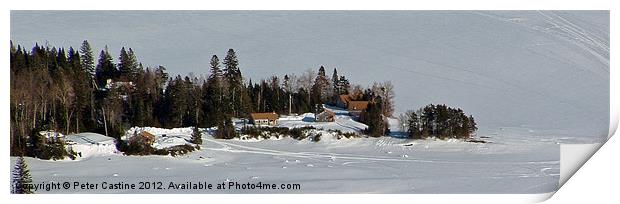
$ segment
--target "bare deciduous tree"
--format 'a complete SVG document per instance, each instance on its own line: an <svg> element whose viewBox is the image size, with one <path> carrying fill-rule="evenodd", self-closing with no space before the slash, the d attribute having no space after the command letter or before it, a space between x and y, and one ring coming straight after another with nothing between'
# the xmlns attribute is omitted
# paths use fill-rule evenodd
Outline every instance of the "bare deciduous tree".
<svg viewBox="0 0 620 204"><path fill-rule="evenodd" d="M73 88L69 77L65 73L61 72L57 83L55 83L55 88L57 93L56 96L59 101L64 108L64 113L66 122L65 123L65 130L66 134L69 134L70 124L70 120L74 111L75 93Z"/></svg>
<svg viewBox="0 0 620 204"><path fill-rule="evenodd" d="M375 95L381 97L382 101L382 114L385 116L390 117L393 115L394 109L394 87L391 82L392 81L386 81L382 83L380 83L374 82L370 89Z"/></svg>

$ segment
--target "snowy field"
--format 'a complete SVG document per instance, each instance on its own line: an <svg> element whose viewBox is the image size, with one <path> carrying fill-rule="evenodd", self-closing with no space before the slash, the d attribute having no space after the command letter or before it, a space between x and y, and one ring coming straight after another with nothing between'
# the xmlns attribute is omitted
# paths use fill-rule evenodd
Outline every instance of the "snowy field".
<svg viewBox="0 0 620 204"><path fill-rule="evenodd" d="M558 138L542 138L532 137L533 131L504 128L482 138L490 143L474 143L457 140L413 140L390 137L338 139L324 130L313 130L323 132L320 142L287 138L263 140L222 140L212 138L212 129L202 129L204 142L201 149L182 156L124 156L108 146L113 140L99 134L87 133L66 136L77 143L74 149L83 153L76 161L47 161L27 158L35 182L66 182L113 183L120 182L131 183L160 181L166 185L170 182L180 183L201 181L214 184L228 181L244 183L301 184L300 190L251 190L245 189L223 190L105 190L59 190L37 193L541 193L555 191L559 181L559 151ZM126 135L131 135L133 131L147 131L157 136L153 146L160 148L184 144L190 139L191 128L162 129L158 128L131 128ZM296 119L289 117L279 126L292 127L305 122L303 117ZM335 129L340 122L320 123L317 128ZM357 124L350 119L346 119L346 124Z"/></svg>

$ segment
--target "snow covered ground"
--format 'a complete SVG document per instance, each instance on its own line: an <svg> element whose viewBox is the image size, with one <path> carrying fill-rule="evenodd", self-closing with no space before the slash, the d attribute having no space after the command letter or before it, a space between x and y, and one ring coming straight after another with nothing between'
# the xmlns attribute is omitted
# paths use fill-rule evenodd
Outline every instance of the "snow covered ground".
<svg viewBox="0 0 620 204"><path fill-rule="evenodd" d="M69 148L78 153L76 160L79 160L93 156L105 156L117 154L121 153L117 151L115 143L113 138L104 136L100 134L94 133L81 133L79 134L68 135L64 138Z"/></svg>
<svg viewBox="0 0 620 204"><path fill-rule="evenodd" d="M313 113L306 113L301 115L295 116L284 116L279 119L278 127L299 128L301 127L312 126L318 129L329 130L339 130L346 133L359 133L368 127L366 125L356 121L350 116L348 111L336 107L326 106L325 105L325 109L331 110L336 114L334 122L315 122L315 117Z"/></svg>
<svg viewBox="0 0 620 204"><path fill-rule="evenodd" d="M490 143L473 143L456 140L411 140L392 137L337 139L326 131L320 129L324 134L318 142L285 138L274 140L219 140L212 137L213 129L202 129L204 142L201 149L182 156L125 156L109 149L110 138L92 132L66 136L79 145L79 150L87 152L84 158L73 161L49 161L27 158L35 182L70 182L109 183L123 182L130 183L161 181L165 183L205 182L215 184L230 181L244 183L301 184L301 190L250 190L246 189L224 190L107 190L59 190L37 193L542 193L557 190L559 178L559 147L557 139L531 137L532 132L519 129L503 129L482 138ZM154 146L184 144L191 134L191 128L162 129L158 128L133 128L129 132L145 130L158 136ZM184 139L180 141L165 140L164 134ZM288 122L299 123L304 117L295 120L291 117ZM338 126L335 122L329 125L318 124L330 128Z"/></svg>
<svg viewBox="0 0 620 204"><path fill-rule="evenodd" d="M309 139L297 140L289 138L219 140L212 137L215 128L201 128L204 141L200 149L183 156L125 156L115 150L113 138L93 133L83 133L65 136L73 149L83 155L76 160L50 161L27 158L35 182L61 182L118 183L159 182L167 183L205 182L215 184L228 181L244 183L301 184L300 190L251 190L245 189L223 190L139 190L134 189L104 190L64 189L38 193L541 193L555 191L559 181L559 142L575 139L568 136L551 136L526 128L500 128L489 134L479 134L477 138L489 143L474 143L457 140L438 140L434 139L418 140L401 139L402 134L395 130L392 137L337 139L331 130L360 133L367 126L353 120L347 111L332 107L325 107L337 113L335 122L313 122L315 116L310 113L294 116L281 116L278 126L289 128L311 126L315 127L311 134L322 133L321 141L316 142ZM145 130L156 137L153 147L160 148L189 144L192 128L180 128L168 129L149 127L133 127L127 131L123 139ZM396 119L389 119L390 129L397 130L400 125ZM243 121L236 119L237 130L243 126Z"/></svg>
<svg viewBox="0 0 620 204"><path fill-rule="evenodd" d="M126 140L133 136L134 132L139 134L143 131L149 132L155 136L155 140L152 146L157 149L163 149L175 146L182 145L192 145L191 140L192 128L189 127L185 128L177 128L169 129L150 127L133 127L126 131L126 135L120 138Z"/></svg>

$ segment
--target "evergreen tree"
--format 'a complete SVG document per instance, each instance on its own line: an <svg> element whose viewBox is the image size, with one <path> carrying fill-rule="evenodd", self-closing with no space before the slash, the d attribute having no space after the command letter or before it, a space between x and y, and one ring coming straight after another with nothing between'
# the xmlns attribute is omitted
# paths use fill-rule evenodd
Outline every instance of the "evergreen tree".
<svg viewBox="0 0 620 204"><path fill-rule="evenodd" d="M299 114L306 113L312 111L313 107L310 101L308 101L308 96L310 95L305 89L301 88L299 88L296 93L293 97L295 102L292 104L294 104L296 108L294 110Z"/></svg>
<svg viewBox="0 0 620 204"><path fill-rule="evenodd" d="M286 73L285 76L283 78L282 86L284 89L286 93L288 93L292 92L291 88L291 84L289 76Z"/></svg>
<svg viewBox="0 0 620 204"><path fill-rule="evenodd" d="M142 63L139 63L135 54L132 48L129 48L128 55L128 64L130 69L131 77L132 79L138 72L138 71L142 69L141 64Z"/></svg>
<svg viewBox="0 0 620 204"><path fill-rule="evenodd" d="M411 111L408 114L408 134L409 138L416 139L422 139L422 133L420 129L420 121L418 116L415 112Z"/></svg>
<svg viewBox="0 0 620 204"><path fill-rule="evenodd" d="M311 103L314 104L322 104L328 101L331 96L329 92L330 83L325 74L325 69L322 65L319 69L318 75L317 76L312 87L311 94Z"/></svg>
<svg viewBox="0 0 620 204"><path fill-rule="evenodd" d="M132 66L129 61L129 56L126 51L125 48L126 47L122 47L120 51L119 61L118 66L119 74L122 81L126 81L129 79L131 79L131 76Z"/></svg>
<svg viewBox="0 0 620 204"><path fill-rule="evenodd" d="M148 104L149 98L149 94L147 82L149 77L146 71L142 69L139 69L136 74L136 76L133 80L135 89L130 95L130 110L129 112L132 123L136 126L145 126L149 124L151 112L151 108ZM146 107L149 106L149 108Z"/></svg>
<svg viewBox="0 0 620 204"><path fill-rule="evenodd" d="M183 126L183 120L186 114L187 116L188 114L187 106L188 102L187 93L185 85L180 75L177 75L174 79L170 80L166 88L165 93L166 108L168 116L164 122L166 127L170 128L179 127Z"/></svg>
<svg viewBox="0 0 620 204"><path fill-rule="evenodd" d="M435 135L440 137L441 138L445 138L450 136L448 121L450 119L448 110L446 104L436 105L435 108L436 115L435 122Z"/></svg>
<svg viewBox="0 0 620 204"><path fill-rule="evenodd" d="M32 192L29 186L32 182L32 180L29 169L23 156L21 156L17 158L16 163L13 169L12 176L12 189L11 193L16 194L32 194L35 192Z"/></svg>
<svg viewBox="0 0 620 204"><path fill-rule="evenodd" d="M285 108L286 106L287 111L286 113L290 115L292 112L292 90L290 82L290 79L288 75L285 75L283 81L284 96L286 99Z"/></svg>
<svg viewBox="0 0 620 204"><path fill-rule="evenodd" d="M84 40L80 48L80 61L81 67L87 78L85 82L89 84L91 89L96 85L95 77L95 73L94 56L90 45L88 41ZM90 99L89 104L90 112L84 114L83 119L90 119L88 123L85 120L85 124L90 124L92 128L94 128L95 122L96 111L95 110L95 96L91 90L89 94L82 96Z"/></svg>
<svg viewBox="0 0 620 204"><path fill-rule="evenodd" d="M203 99L204 101L203 110L205 118L204 125L207 127L213 127L217 125L219 121L223 118L224 113L222 112L223 108L223 97L221 83L220 84L221 73L218 56L214 55L213 56L210 63L211 67L211 72L206 84L203 85Z"/></svg>
<svg viewBox="0 0 620 204"><path fill-rule="evenodd" d="M149 121L148 117L148 113L149 111L146 106L144 98L146 97L146 94L138 89L137 90L137 91L132 94L131 95L131 99L132 103L131 104L130 113L131 123L136 126L147 126L148 121Z"/></svg>
<svg viewBox="0 0 620 204"><path fill-rule="evenodd" d="M337 81L335 87L335 91L334 91L336 95L349 94L350 84L348 80L345 76L340 76L340 77Z"/></svg>
<svg viewBox="0 0 620 204"><path fill-rule="evenodd" d="M58 62L57 60L58 52L55 47L50 48L45 46L44 51L45 49L44 54L46 54L47 55L43 57L43 61L44 59L47 66L48 71L50 75L54 78L58 72Z"/></svg>
<svg viewBox="0 0 620 204"><path fill-rule="evenodd" d="M178 94L185 99L183 104L180 104L183 106L182 119L182 127L194 126L198 125L197 124L195 120L196 119L194 107L196 99L192 96L194 91L193 84L189 77L190 76L186 76L180 81L181 85L181 90L182 92Z"/></svg>
<svg viewBox="0 0 620 204"><path fill-rule="evenodd" d="M435 125L435 105L431 104L426 106L421 110L420 120L423 138L429 137L431 135L435 135L435 129L434 131Z"/></svg>
<svg viewBox="0 0 620 204"><path fill-rule="evenodd" d="M94 60L94 56L90 45L88 41L84 40L80 48L81 58L81 65L86 72L90 74L88 75L92 78L94 77L95 71Z"/></svg>
<svg viewBox="0 0 620 204"><path fill-rule="evenodd" d="M67 57L65 52L64 48L58 48L58 50L56 60L57 61L56 63L59 69L61 69L65 71L69 69Z"/></svg>
<svg viewBox="0 0 620 204"><path fill-rule="evenodd" d="M332 85L334 86L334 90L338 90L338 86L339 78L337 71L337 70L338 69L334 68L332 76Z"/></svg>
<svg viewBox="0 0 620 204"><path fill-rule="evenodd" d="M215 133L215 138L222 139L231 139L237 137L237 134L234 126L230 117L224 116L226 117L217 122L217 129Z"/></svg>
<svg viewBox="0 0 620 204"><path fill-rule="evenodd" d="M82 66L81 64L81 60L80 55L72 48L74 47L70 47L68 51L68 56L67 60L68 64L68 68L73 72L75 73L79 73L84 71Z"/></svg>
<svg viewBox="0 0 620 204"><path fill-rule="evenodd" d="M268 86L268 89L265 94L265 102L268 108L265 112L283 112L284 102L284 98L282 95L282 91L279 85L279 80L276 76L272 76L270 82Z"/></svg>
<svg viewBox="0 0 620 204"><path fill-rule="evenodd" d="M112 58L108 51L107 47L107 45L105 49L101 51L96 69L96 73L95 74L97 83L100 88L105 86L107 82L108 79L116 79L118 72L115 65L112 61Z"/></svg>
<svg viewBox="0 0 620 204"><path fill-rule="evenodd" d="M253 111L252 106L253 108L252 99L250 96L249 90L247 89L242 85L240 88L241 92L239 97L240 101L239 100L240 107L238 107L239 110L237 114L237 117L244 117L246 116Z"/></svg>
<svg viewBox="0 0 620 204"><path fill-rule="evenodd" d="M367 109L362 114L361 119L368 127L366 131L367 134L373 137L377 137L385 135L386 129L387 127L382 114L381 110L382 102L380 97L379 97L369 103Z"/></svg>
<svg viewBox="0 0 620 204"><path fill-rule="evenodd" d="M198 126L194 126L192 133L191 142L198 145L202 144L202 134L199 129Z"/></svg>
<svg viewBox="0 0 620 204"><path fill-rule="evenodd" d="M468 135L469 133L470 135L476 132L479 129L476 127L477 123L475 121L473 116L471 114L468 118L467 123L468 123L467 127L468 131Z"/></svg>
<svg viewBox="0 0 620 204"><path fill-rule="evenodd" d="M239 63L235 52L233 49L229 49L223 63L225 65L224 72L225 81L227 88L226 93L227 91L226 97L227 96L225 105L227 105L228 112L234 116L238 116L242 115L242 111L241 111L243 95L245 91L244 89L242 76L239 67L238 68Z"/></svg>
<svg viewBox="0 0 620 204"><path fill-rule="evenodd" d="M30 144L32 145L29 152L28 151L28 156L29 156L41 158L43 157L41 155L45 154L46 150L46 141L45 137L40 134L39 133L40 129L38 128L34 128L31 132L31 134L29 138L30 140Z"/></svg>
<svg viewBox="0 0 620 204"><path fill-rule="evenodd" d="M139 65L132 49L130 48L129 47L129 52L126 51L124 47L122 47L120 53L118 67L120 78L123 81L129 81L134 78L138 70Z"/></svg>
<svg viewBox="0 0 620 204"><path fill-rule="evenodd" d="M75 119L75 131L78 132L86 128L90 129L94 128L93 109L91 101L92 95L92 83L89 72L83 68L82 64L80 54L71 47L70 46L68 54L68 60L69 66L72 71L70 72L71 76L70 76L75 95L75 106L76 110Z"/></svg>
<svg viewBox="0 0 620 204"><path fill-rule="evenodd" d="M451 138L464 139L468 139L477 129L473 116L466 116L462 109L449 107L443 104L439 105L430 104L419 110L421 114L419 117L419 126L421 138L426 138L432 136L438 137L442 139ZM416 134L410 131L410 135L416 136ZM409 121L413 120L413 118Z"/></svg>
<svg viewBox="0 0 620 204"><path fill-rule="evenodd" d="M187 102L188 107L187 109L190 113L186 117L185 123L189 126L196 126L200 124L203 117L202 108L203 100L202 95L202 91L201 87L197 84L199 79L194 78L192 82L187 76L185 82L186 83L188 100Z"/></svg>
<svg viewBox="0 0 620 204"><path fill-rule="evenodd" d="M148 102L146 105L152 107L152 116L153 114L152 122L161 126L161 122L168 116L166 106L166 100L164 100L164 86L168 80L168 74L165 72L166 68L162 66L158 66L158 67L154 69L148 80L146 80L148 83L146 92L149 94L147 98ZM150 69L146 69L150 71L146 73L151 73Z"/></svg>
<svg viewBox="0 0 620 204"><path fill-rule="evenodd" d="M234 49L229 49L223 63L225 66L226 77L230 80L238 80L238 76L239 72L238 63L239 65L238 60L235 52Z"/></svg>

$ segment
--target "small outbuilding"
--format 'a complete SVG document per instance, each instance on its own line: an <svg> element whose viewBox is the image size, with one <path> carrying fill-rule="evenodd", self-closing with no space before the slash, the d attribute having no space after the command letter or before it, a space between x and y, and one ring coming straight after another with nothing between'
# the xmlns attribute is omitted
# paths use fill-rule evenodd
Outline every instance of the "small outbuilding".
<svg viewBox="0 0 620 204"><path fill-rule="evenodd" d="M315 121L318 122L334 122L335 116L336 114L332 111L325 109L325 110L315 115Z"/></svg>
<svg viewBox="0 0 620 204"><path fill-rule="evenodd" d="M368 106L369 101L364 101L354 100L353 96L347 95L339 95L337 102L336 100L336 105L341 108L346 109L352 114L354 115L358 115L362 112L366 110Z"/></svg>
<svg viewBox="0 0 620 204"><path fill-rule="evenodd" d="M129 139L129 143L134 143L146 145L150 145L149 146L154 143L156 139L155 135L152 134L146 131L141 131Z"/></svg>

